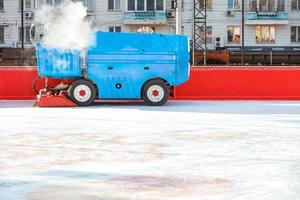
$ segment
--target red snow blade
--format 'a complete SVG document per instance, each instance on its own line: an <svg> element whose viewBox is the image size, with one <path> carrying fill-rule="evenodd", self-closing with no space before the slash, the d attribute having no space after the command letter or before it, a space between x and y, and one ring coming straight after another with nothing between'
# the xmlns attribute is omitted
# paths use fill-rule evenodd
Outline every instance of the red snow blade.
<svg viewBox="0 0 300 200"><path fill-rule="evenodd" d="M40 95L38 95L38 99L34 106L35 107L75 107L78 105L74 103L74 102L67 98L66 94L63 92L59 92L58 94L55 92L47 92Z"/></svg>

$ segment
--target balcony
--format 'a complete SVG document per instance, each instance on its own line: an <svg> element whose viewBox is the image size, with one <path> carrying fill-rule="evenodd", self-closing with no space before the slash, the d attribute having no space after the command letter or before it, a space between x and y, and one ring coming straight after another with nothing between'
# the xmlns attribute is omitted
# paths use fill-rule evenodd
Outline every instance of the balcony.
<svg viewBox="0 0 300 200"><path fill-rule="evenodd" d="M166 24L167 22L167 16L166 11L147 11L143 12L125 12L124 15L124 24Z"/></svg>
<svg viewBox="0 0 300 200"><path fill-rule="evenodd" d="M285 25L289 24L288 17L289 17L287 12L275 11L269 10L271 11L262 11L250 12L246 13L246 19L245 24L250 25Z"/></svg>

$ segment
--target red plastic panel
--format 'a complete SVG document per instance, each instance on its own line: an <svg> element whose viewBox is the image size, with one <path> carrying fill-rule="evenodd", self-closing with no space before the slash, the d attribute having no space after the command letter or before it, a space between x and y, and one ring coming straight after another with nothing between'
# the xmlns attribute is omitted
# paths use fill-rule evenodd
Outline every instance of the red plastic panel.
<svg viewBox="0 0 300 200"><path fill-rule="evenodd" d="M288 66L280 67L253 67L249 66L245 67L222 67L214 66L212 67L191 67L191 73L190 80L186 83L175 89L175 99L182 100L300 100L300 67L286 67ZM5 100L35 99L36 97L33 88L33 82L37 75L37 71L36 67L0 67L0 99ZM45 80L42 79L38 81L38 88L42 88ZM49 85L55 85L59 81L51 79L49 81Z"/></svg>
<svg viewBox="0 0 300 200"><path fill-rule="evenodd" d="M0 100L31 100L36 99L36 95L33 88L34 81L38 78L37 67L22 67L18 66L14 67L8 66L10 67L0 67ZM36 83L36 90L38 91L45 87L45 78L39 78ZM48 79L48 86L53 87L61 81L53 79Z"/></svg>
<svg viewBox="0 0 300 200"><path fill-rule="evenodd" d="M186 83L176 89L176 99L185 100L300 100L300 67L293 67L289 66L267 67L263 66L259 67L244 66L228 67L222 67L215 66L211 67L191 67L191 73L190 80Z"/></svg>
<svg viewBox="0 0 300 200"><path fill-rule="evenodd" d="M63 94L55 95L51 96L53 95L42 94L38 99L37 104L36 102L35 107L76 107L77 105L77 104L71 101L68 97Z"/></svg>
<svg viewBox="0 0 300 200"><path fill-rule="evenodd" d="M33 81L37 76L37 72L36 67L0 67L0 99L3 100L21 100L34 99L35 95L32 87Z"/></svg>

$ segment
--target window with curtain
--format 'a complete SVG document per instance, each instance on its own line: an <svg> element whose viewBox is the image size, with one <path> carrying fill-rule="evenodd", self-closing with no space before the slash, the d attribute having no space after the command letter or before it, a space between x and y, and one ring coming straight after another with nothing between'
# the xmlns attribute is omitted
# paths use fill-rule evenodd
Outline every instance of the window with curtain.
<svg viewBox="0 0 300 200"><path fill-rule="evenodd" d="M237 10L241 9L241 0L228 0L228 9L236 9Z"/></svg>
<svg viewBox="0 0 300 200"><path fill-rule="evenodd" d="M256 29L256 43L275 43L276 39L275 30L275 26L257 26Z"/></svg>
<svg viewBox="0 0 300 200"><path fill-rule="evenodd" d="M278 11L282 11L280 12L285 11L285 0L277 0L278 7L277 5L278 9Z"/></svg>
<svg viewBox="0 0 300 200"><path fill-rule="evenodd" d="M249 11L255 12L257 9L257 0L249 0Z"/></svg>
<svg viewBox="0 0 300 200"><path fill-rule="evenodd" d="M227 29L227 39L228 43L240 43L241 33L241 27L239 26L228 26Z"/></svg>
<svg viewBox="0 0 300 200"><path fill-rule="evenodd" d="M212 0L206 0L206 8L208 9L212 9ZM204 4L205 0L201 0L200 8L202 9L204 7L202 7Z"/></svg>
<svg viewBox="0 0 300 200"><path fill-rule="evenodd" d="M146 26L141 26L143 27L138 27L137 29L137 33L154 33L155 32L155 28L154 27Z"/></svg>
<svg viewBox="0 0 300 200"><path fill-rule="evenodd" d="M272 12L276 11L277 7L276 9L276 0L259 0L259 11L266 12Z"/></svg>

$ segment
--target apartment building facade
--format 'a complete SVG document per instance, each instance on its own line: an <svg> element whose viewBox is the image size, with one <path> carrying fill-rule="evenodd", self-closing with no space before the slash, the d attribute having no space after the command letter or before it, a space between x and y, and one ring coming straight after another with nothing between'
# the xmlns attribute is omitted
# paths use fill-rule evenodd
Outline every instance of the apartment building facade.
<svg viewBox="0 0 300 200"><path fill-rule="evenodd" d="M244 0L245 8L245 48L249 55L262 54L262 52L277 52L297 55L300 50L300 0ZM92 20L95 27L101 31L122 32L139 32L175 33L176 29L176 20L174 5L171 0L81 0L88 9L88 17ZM242 0L207 0L207 46L209 50L226 49L238 55L241 49L242 17ZM21 25L20 16L20 0L0 0L0 47L20 47L20 42ZM193 39L193 18L194 0L176 0L180 11L179 20L179 33L187 35ZM24 0L25 16L25 29L24 31L26 46L30 47L29 32L30 25L33 21L34 15L34 11L46 3L55 6L59 6L62 0Z"/></svg>
<svg viewBox="0 0 300 200"><path fill-rule="evenodd" d="M246 62L255 61L252 63L272 64L291 63L289 64L300 63L300 0L244 0L245 8L245 34L244 38L245 40ZM219 46L224 47L231 52L232 58L236 55L236 63L238 63L240 59L242 42L242 0L208 0L207 8L208 8L207 20L208 40L207 39L208 49L218 49ZM216 42L216 38L221 38L220 43Z"/></svg>

